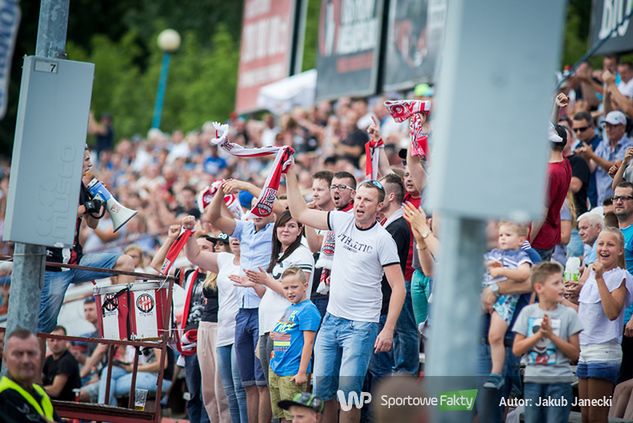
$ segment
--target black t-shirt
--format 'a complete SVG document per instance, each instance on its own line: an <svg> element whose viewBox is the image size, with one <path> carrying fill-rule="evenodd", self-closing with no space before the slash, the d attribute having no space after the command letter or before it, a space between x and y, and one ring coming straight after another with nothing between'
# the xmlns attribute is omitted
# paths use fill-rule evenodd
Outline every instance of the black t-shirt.
<svg viewBox="0 0 633 423"><path fill-rule="evenodd" d="M572 154L568 159L572 168L572 177L576 177L582 181L582 186L579 191L573 194L575 207L577 217L588 211L587 204L587 198L590 176L590 170L586 160L581 157Z"/></svg>
<svg viewBox="0 0 633 423"><path fill-rule="evenodd" d="M218 322L218 309L219 307L217 283L214 288L208 287L204 287L203 292L205 302L205 306L202 315L201 321L208 322Z"/></svg>
<svg viewBox="0 0 633 423"><path fill-rule="evenodd" d="M106 126L106 130L105 134L98 134L95 136L96 144L96 150L101 151L108 150L112 150L114 142L114 131L111 125Z"/></svg>
<svg viewBox="0 0 633 423"><path fill-rule="evenodd" d="M74 264L78 264L82 255L82 247L79 241L79 232L82 219L81 217L77 217L76 221L75 234L73 242L73 246L69 249L51 247L47 247L46 252L46 261L58 263ZM79 205L82 205L91 198L89 192L82 182L80 188ZM60 267L46 267L46 271L56 271L58 272L64 270Z"/></svg>
<svg viewBox="0 0 633 423"><path fill-rule="evenodd" d="M22 395L13 389L6 389L0 393L0 422L7 423L22 423L26 422L33 423L47 423L46 419L40 415ZM38 403L42 406L42 397L34 390L28 391ZM53 417L55 422L61 422L60 417L54 412Z"/></svg>
<svg viewBox="0 0 633 423"><path fill-rule="evenodd" d="M369 141L369 137L367 133L359 129L357 129L350 133L346 138L341 141L342 144L349 146L359 146L364 149L365 144ZM359 157L363 154L364 150L360 154L355 156L353 155L345 155L345 157L353 162L355 166L358 166Z"/></svg>
<svg viewBox="0 0 633 423"><path fill-rule="evenodd" d="M209 309L207 318L214 320L205 320L205 313L207 309L207 304L208 300L205 297L203 291L203 284L207 274L204 271L200 270L197 275L191 295L189 310L187 318L186 330L197 329L200 321L206 321L217 322L217 296L216 294L215 310L215 314L213 317L213 310ZM194 277L195 269L184 269L181 268L176 270L175 276L180 281L182 281L182 285L188 294L190 286L189 284L190 279Z"/></svg>
<svg viewBox="0 0 633 423"><path fill-rule="evenodd" d="M60 374L64 374L68 377L67 381L58 397L50 397L53 399L69 401L74 401L75 397L73 390L81 387L81 380L79 370L79 366L77 361L67 349L59 359L55 360L52 355L47 357L44 364L43 373L43 385L46 386L52 384L56 375Z"/></svg>
<svg viewBox="0 0 633 423"><path fill-rule="evenodd" d="M402 216L389 224L389 225L384 228L389 232L396 243L400 264L403 274L404 274L409 251L410 241L410 231L406 221ZM381 315L386 315L388 311L389 303L392 289L384 275L381 283L382 297L382 302Z"/></svg>

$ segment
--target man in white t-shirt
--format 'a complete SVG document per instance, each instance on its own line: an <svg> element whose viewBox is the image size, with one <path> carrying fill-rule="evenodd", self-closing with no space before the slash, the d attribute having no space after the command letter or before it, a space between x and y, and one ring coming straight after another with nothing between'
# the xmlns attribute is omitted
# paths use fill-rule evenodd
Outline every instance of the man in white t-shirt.
<svg viewBox="0 0 633 423"><path fill-rule="evenodd" d="M308 208L299 191L297 175L292 166L287 175L287 187L288 205L293 216L302 223L323 230L332 230L336 235L330 289L330 301L315 343L314 395L327 402L323 421L337 421L336 397L347 399L350 392L356 392L359 396L373 352L389 351L392 347L394 330L405 298L404 278L400 266L395 242L389 233L377 223L376 217L386 193L378 181L367 181L359 185L355 196L353 214L337 211L327 212ZM381 284L383 273L391 287L392 293L384 328L378 333L382 299ZM348 411L341 411L340 422L357 422L360 418L360 409L353 407Z"/></svg>

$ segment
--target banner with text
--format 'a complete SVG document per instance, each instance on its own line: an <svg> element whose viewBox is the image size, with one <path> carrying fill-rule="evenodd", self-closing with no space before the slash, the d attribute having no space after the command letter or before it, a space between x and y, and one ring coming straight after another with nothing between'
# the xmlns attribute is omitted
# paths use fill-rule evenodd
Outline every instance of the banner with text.
<svg viewBox="0 0 633 423"><path fill-rule="evenodd" d="M432 83L443 36L446 8L445 0L391 0L390 5L383 83L383 91L406 89L423 82Z"/></svg>
<svg viewBox="0 0 633 423"><path fill-rule="evenodd" d="M242 25L240 56L236 102L236 112L241 113L251 112L257 109L257 99L260 88L289 76L292 53L296 0L245 0Z"/></svg>
<svg viewBox="0 0 633 423"><path fill-rule="evenodd" d="M8 94L11 69L11 63L21 15L18 0L0 0L0 119L3 118L6 112L8 100Z"/></svg>
<svg viewBox="0 0 633 423"><path fill-rule="evenodd" d="M374 94L377 88L378 67L383 9L383 0L322 0L321 5L319 32L317 66L317 100L331 99L342 96L362 96Z"/></svg>
<svg viewBox="0 0 633 423"><path fill-rule="evenodd" d="M612 34L610 38L597 50L595 54L600 55L633 51L633 25L630 24L631 19L626 17L633 11L633 0L594 0L592 7L590 38L590 46L594 46L599 42L607 38Z"/></svg>

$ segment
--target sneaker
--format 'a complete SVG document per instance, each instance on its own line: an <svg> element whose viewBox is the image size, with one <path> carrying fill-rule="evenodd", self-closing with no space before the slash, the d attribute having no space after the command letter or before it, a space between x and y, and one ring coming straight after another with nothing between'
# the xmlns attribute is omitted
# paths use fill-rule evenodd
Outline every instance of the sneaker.
<svg viewBox="0 0 633 423"><path fill-rule="evenodd" d="M495 373L491 373L486 380L483 386L485 388L497 389L498 390L502 388L504 384L504 379L502 375Z"/></svg>

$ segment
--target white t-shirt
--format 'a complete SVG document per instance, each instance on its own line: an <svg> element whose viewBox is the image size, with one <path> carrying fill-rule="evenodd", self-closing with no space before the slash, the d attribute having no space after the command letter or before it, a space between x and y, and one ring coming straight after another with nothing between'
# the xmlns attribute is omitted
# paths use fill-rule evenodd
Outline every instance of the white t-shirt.
<svg viewBox="0 0 633 423"><path fill-rule="evenodd" d="M240 273L240 266L234 263L234 254L222 252L218 254L217 260L219 271L217 278L218 294L218 320L216 346L226 346L234 343L235 335L235 318L239 309L238 294L238 289L229 278L229 275L235 274L236 275Z"/></svg>
<svg viewBox="0 0 633 423"><path fill-rule="evenodd" d="M377 223L368 229L363 230L356 228L354 215L345 212L333 211L328 213L328 226L336 234L335 247L331 276L330 295L327 312L337 317L356 321L379 322L382 300L381 282L384 272L382 267L400 263L395 242L389 233Z"/></svg>
<svg viewBox="0 0 633 423"><path fill-rule="evenodd" d="M287 309L291 304L286 298L269 288L267 288L265 293L261 300L259 307L259 334L260 336L271 331ZM292 266L300 267L304 272L310 273L306 294L309 299L312 287L312 276L314 272L314 259L312 254L308 248L302 244L286 258L281 263L277 263L273 269L272 273L273 279L280 280L284 270Z"/></svg>
<svg viewBox="0 0 633 423"><path fill-rule="evenodd" d="M617 85L618 89L621 93L629 98L633 98L633 78L626 82L622 81Z"/></svg>

